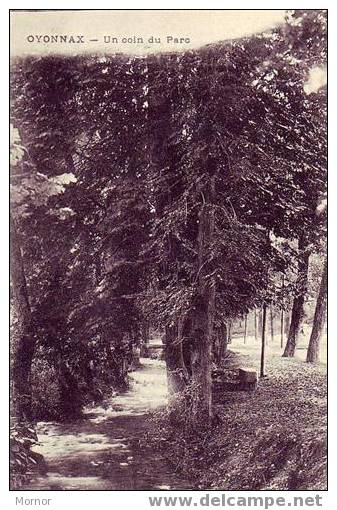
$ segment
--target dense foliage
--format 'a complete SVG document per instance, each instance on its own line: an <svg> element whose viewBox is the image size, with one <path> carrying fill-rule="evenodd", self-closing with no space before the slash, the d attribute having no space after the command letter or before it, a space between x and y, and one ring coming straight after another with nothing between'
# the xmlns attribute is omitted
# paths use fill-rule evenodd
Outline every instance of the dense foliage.
<svg viewBox="0 0 337 510"><path fill-rule="evenodd" d="M266 302L283 306L290 293L296 298L306 293L305 256L323 249L324 218L316 209L324 198L326 164L325 87L305 93L313 68L325 65L325 12L312 10L289 13L286 24L268 33L184 53L137 57L116 56L32 57L14 60L11 73L13 140L12 163L12 214L22 259L17 265L24 268L25 301L14 284L14 326L19 323L24 338L34 339L32 362L32 417L60 418L78 415L84 403L98 399L113 388L125 388L133 347L141 342L141 326L146 320L166 331L167 363L176 390L178 382L200 384L199 412L208 412L210 345L229 320L241 316ZM22 336L13 334L13 360L17 357ZM301 315L300 309L292 322L295 337ZM20 313L25 307L27 320L20 322ZM22 377L19 362L13 373Z"/></svg>

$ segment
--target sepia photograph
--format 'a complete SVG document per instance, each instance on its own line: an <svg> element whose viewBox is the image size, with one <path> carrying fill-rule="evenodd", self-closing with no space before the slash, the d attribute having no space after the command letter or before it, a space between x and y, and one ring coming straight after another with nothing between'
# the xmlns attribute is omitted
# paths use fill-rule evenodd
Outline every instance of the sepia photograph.
<svg viewBox="0 0 337 510"><path fill-rule="evenodd" d="M327 491L327 9L266 9L66 10L9 10L10 25L10 491L16 491L16 505L50 505L37 499L41 491L160 491L149 500L150 506L165 506L161 491L276 491ZM190 499L186 506L212 506L211 502Z"/></svg>

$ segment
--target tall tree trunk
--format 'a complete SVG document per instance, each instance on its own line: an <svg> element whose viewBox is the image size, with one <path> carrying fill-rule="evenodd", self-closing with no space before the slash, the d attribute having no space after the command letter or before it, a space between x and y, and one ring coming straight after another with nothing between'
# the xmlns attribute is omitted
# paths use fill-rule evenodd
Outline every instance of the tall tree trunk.
<svg viewBox="0 0 337 510"><path fill-rule="evenodd" d="M319 359L319 355L320 341L324 325L327 301L327 259L325 259L321 281L315 311L313 325L308 347L306 362L317 362Z"/></svg>
<svg viewBox="0 0 337 510"><path fill-rule="evenodd" d="M188 373L184 362L183 343L183 333L184 317L176 316L172 325L167 325L165 328L164 351L164 358L166 363L167 381L169 395L171 396L184 390L188 377ZM167 238L167 269L170 270L176 259L176 251L177 241L172 234L172 232L169 232Z"/></svg>
<svg viewBox="0 0 337 510"><path fill-rule="evenodd" d="M211 353L213 330L213 326L215 307L215 284L214 279L207 274L209 267L208 263L211 256L210 247L213 239L214 227L214 213L212 205L214 200L215 186L215 177L213 173L212 161L208 161L208 169L211 174L207 184L203 186L201 192L203 203L199 213L198 232L198 256L197 279L197 293L194 305L194 335L195 345L192 362L192 377L195 384L196 393L193 405L194 415L194 421L197 426L201 423L206 425L210 424L212 416L211 366Z"/></svg>
<svg viewBox="0 0 337 510"><path fill-rule="evenodd" d="M35 350L35 339L32 324L32 316L28 297L26 280L21 250L19 237L14 219L10 215L10 274L12 286L14 305L18 318L13 337L12 354L13 358L12 365L12 376L11 374L14 418L19 421L31 420L31 384L30 379L32 362Z"/></svg>
<svg viewBox="0 0 337 510"><path fill-rule="evenodd" d="M197 297L195 301L195 314L196 314L194 326L194 347L192 355L192 379L195 384L196 394L193 402L194 416L195 424L206 424L210 423L212 412L211 375L211 349L212 323L215 297L214 294L214 289L210 289Z"/></svg>
<svg viewBox="0 0 337 510"><path fill-rule="evenodd" d="M307 249L307 243L304 238L300 238L299 243L299 258L298 265L297 288L296 295L293 301L291 320L286 346L282 357L293 357L295 353L300 329L304 314L304 306L307 290L308 273L309 263L309 252Z"/></svg>
<svg viewBox="0 0 337 510"><path fill-rule="evenodd" d="M186 386L187 376L187 371L184 363L182 338L179 325L175 324L174 326L166 326L165 333L165 355L168 389L169 395L173 395L182 391L183 391Z"/></svg>

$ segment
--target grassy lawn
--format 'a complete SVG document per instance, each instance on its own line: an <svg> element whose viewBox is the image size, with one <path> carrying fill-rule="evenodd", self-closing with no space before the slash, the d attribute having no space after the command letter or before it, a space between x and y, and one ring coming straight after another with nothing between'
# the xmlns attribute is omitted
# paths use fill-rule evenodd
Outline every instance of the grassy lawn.
<svg viewBox="0 0 337 510"><path fill-rule="evenodd" d="M233 490L247 489L264 490L270 489L291 490L311 489L318 490L326 488L326 363L313 365L304 363L305 351L299 350L296 359L282 358L276 339L274 344L269 343L266 355L266 378L260 380L255 392L225 391L217 395L214 411L216 417L214 426L211 430L200 432L186 429L183 424L170 424L165 414L158 418L151 438L178 470L192 478L195 488ZM235 365L259 368L259 344L250 338L245 346L242 339L234 339L230 347L234 354Z"/></svg>

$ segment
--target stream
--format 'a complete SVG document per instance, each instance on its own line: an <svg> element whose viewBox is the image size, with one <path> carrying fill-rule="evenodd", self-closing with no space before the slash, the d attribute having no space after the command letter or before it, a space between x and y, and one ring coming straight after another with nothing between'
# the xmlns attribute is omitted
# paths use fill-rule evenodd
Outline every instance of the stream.
<svg viewBox="0 0 337 510"><path fill-rule="evenodd" d="M140 369L130 374L131 381L130 388L126 393L116 396L98 406L85 409L83 419L70 423L40 422L37 427L39 442L33 450L43 455L47 464L47 473L43 475L38 474L31 477L21 490L167 490L192 488L188 482L183 480L168 464L159 453L139 445L139 438L148 426L148 413L165 404L167 394L165 369L162 361L147 359L142 359L142 365Z"/></svg>

